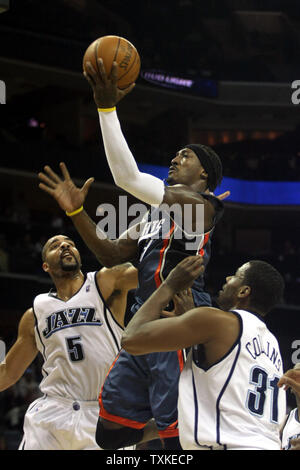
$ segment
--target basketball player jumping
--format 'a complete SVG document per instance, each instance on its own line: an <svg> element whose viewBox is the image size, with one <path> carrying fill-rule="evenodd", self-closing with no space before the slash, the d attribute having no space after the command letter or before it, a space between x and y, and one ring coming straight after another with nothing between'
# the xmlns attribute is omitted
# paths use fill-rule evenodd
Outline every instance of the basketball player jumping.
<svg viewBox="0 0 300 470"><path fill-rule="evenodd" d="M178 262L190 254L203 253L206 266L210 257L211 235L223 212L222 198L226 197L228 192L217 198L212 193L222 179L222 166L219 158L213 150L203 145L188 145L179 151L171 162L167 186L158 178L140 172L123 136L114 106L128 91L117 90L116 81L116 67L114 66L111 79L107 78L100 61L101 78L90 65L88 79L94 89L94 96L99 112L101 126L107 158L116 184L144 202L154 207L148 214L138 228L133 226L116 240L110 240L103 235L98 239L95 226L82 207L92 178L86 182L78 198L79 189L75 187L65 166L61 164L63 180L48 165L39 176L42 181L40 187L55 198L63 210L71 212L74 224L87 245L103 265L109 267L128 261L135 260L139 275L139 283L132 312L136 312ZM100 417L97 429L97 441L102 448L113 449L137 443L143 439L145 425L154 416L161 439L168 439L165 449L178 448L177 407L177 391L179 375L184 363L184 353L180 351L146 355L138 358L133 357L125 351L121 351L105 382L100 398ZM204 290L204 281L202 273L195 281L192 289L195 305L211 305L211 298ZM185 207L192 208L187 225L177 225L168 211L169 206L176 207L185 214ZM198 207L204 208L203 230L196 232ZM190 241L194 241L194 248L186 248ZM141 234L138 240L135 235L137 231ZM188 232L188 224L193 233ZM162 203L166 209L161 211Z"/></svg>
<svg viewBox="0 0 300 470"><path fill-rule="evenodd" d="M135 288L137 284L137 271L132 265L128 264L109 269L103 268L97 272L84 274L81 270L81 260L80 255L73 241L64 235L57 235L47 240L42 252L43 270L49 274L55 285L56 291L38 295L34 300L33 307L27 310L20 321L17 340L8 353L4 364L0 364L0 391L4 390L16 383L40 351L44 361L42 368L43 378L40 385L40 390L44 395L31 404L26 412L24 424L24 437L19 449L28 450L100 450L94 438L99 413L98 396L108 370L119 351L128 290ZM152 438L158 437L156 433Z"/></svg>
<svg viewBox="0 0 300 470"><path fill-rule="evenodd" d="M282 360L277 340L265 325L265 316L282 298L284 282L277 270L267 263L255 260L249 262L240 267L234 275L227 277L224 285L218 296L219 309L206 307L195 308L177 317L161 320L160 316L163 309L177 292L188 287L203 270L203 260L196 255L182 260L161 285L143 305L127 325L122 340L122 347L137 357L157 351L164 352L185 348L195 345L202 345L202 358L200 362L192 347L180 377L178 411L180 443L185 450L281 450L280 427L286 414L286 399L284 390L277 387L282 374Z"/></svg>

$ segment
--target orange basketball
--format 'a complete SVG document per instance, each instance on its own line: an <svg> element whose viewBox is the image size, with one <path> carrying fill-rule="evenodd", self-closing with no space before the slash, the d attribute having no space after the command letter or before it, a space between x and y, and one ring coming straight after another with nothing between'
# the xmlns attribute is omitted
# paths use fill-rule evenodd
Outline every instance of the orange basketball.
<svg viewBox="0 0 300 470"><path fill-rule="evenodd" d="M97 59L101 57L108 77L110 74L112 63L115 60L118 64L118 88L122 89L126 88L136 80L140 71L140 58L135 46L127 40L121 37L109 35L111 36L104 36L99 38L89 45L83 57L83 68L85 71L85 65L87 61L90 61L95 70L98 70Z"/></svg>

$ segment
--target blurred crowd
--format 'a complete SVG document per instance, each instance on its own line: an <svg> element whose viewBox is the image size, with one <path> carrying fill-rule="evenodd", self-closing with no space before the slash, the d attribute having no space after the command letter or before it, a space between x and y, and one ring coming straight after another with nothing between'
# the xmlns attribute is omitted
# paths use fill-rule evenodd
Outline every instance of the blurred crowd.
<svg viewBox="0 0 300 470"><path fill-rule="evenodd" d="M19 54L46 64L64 65L73 70L81 66L82 54L89 43L102 36L116 34L132 41L141 53L143 69L162 69L191 76L215 78L219 80L280 81L295 79L295 68L299 71L297 40L298 20L300 16L300 6L279 0L267 5L256 0L248 1L249 9L255 11L257 18L242 11L247 9L232 0L222 0L206 2L191 0L167 0L163 2L142 2L124 2L120 0L101 0L92 2L73 0L56 0L41 4L33 0L15 0L2 20L7 41L7 54L10 46L9 34L14 34L8 28L16 28L15 34L23 34L23 38L15 55ZM267 11L278 12L278 17L272 13L268 16ZM261 19L257 13L264 10L264 15ZM57 54L50 53L52 47L57 49ZM35 34L40 34L40 40L36 41Z"/></svg>
<svg viewBox="0 0 300 470"><path fill-rule="evenodd" d="M19 125L15 126L14 132L0 129L1 157L1 167L14 168L16 160L19 169L30 171L38 173L46 163L56 168L59 161L64 161L69 166L73 176L81 179L96 176L98 181L113 183L108 165L102 165L99 173L99 162L104 161L105 157L103 146L99 142L99 128L95 125L95 136L91 141L76 145L45 127L31 128L26 120ZM217 145L213 147L222 159L224 176L248 180L271 181L300 181L300 152L299 129L272 140L248 140ZM186 136L176 137L177 128L181 126L180 122L172 126L166 117L164 127L168 121L171 133L166 133L163 126L156 130L155 124L141 130L132 125L126 129L126 139L137 161L157 165L168 166L177 149L186 144Z"/></svg>
<svg viewBox="0 0 300 470"><path fill-rule="evenodd" d="M41 379L40 370L40 358L38 357L25 372L22 378L17 383L0 394L0 450L16 450L22 440L24 416L29 405L35 400L42 395L39 389L39 384ZM8 348L11 345L5 337Z"/></svg>

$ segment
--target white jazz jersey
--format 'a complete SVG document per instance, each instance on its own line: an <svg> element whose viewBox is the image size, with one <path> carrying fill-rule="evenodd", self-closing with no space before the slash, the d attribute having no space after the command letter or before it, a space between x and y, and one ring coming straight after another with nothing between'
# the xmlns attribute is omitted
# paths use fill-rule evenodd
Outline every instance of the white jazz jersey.
<svg viewBox="0 0 300 470"><path fill-rule="evenodd" d="M296 408L292 410L291 411L288 416L286 422L282 431L282 447L284 450L288 450L292 447L290 441L292 440L300 437L300 423L299 416L297 408Z"/></svg>
<svg viewBox="0 0 300 470"><path fill-rule="evenodd" d="M206 370L198 367L193 360L193 351L191 350L180 378L179 387L178 417L180 441L183 449L206 450L240 450L244 449L263 450L276 450L281 448L280 435L280 427L286 415L286 395L284 390L277 387L279 379L283 373L281 355L278 343L274 336L267 328L263 320L251 313L241 310L234 310L240 321L240 333L239 337L228 353L218 362Z"/></svg>
<svg viewBox="0 0 300 470"><path fill-rule="evenodd" d="M33 306L36 324L35 329L35 334L37 346L43 357L44 361L42 368L43 378L40 385L40 389L44 394L84 401L98 400L99 393L109 369L120 349L120 342L123 330L121 326L117 323L106 306L96 282L96 272L91 272L86 275L85 281L79 291L67 301L61 300L51 293L38 295L34 300Z"/></svg>

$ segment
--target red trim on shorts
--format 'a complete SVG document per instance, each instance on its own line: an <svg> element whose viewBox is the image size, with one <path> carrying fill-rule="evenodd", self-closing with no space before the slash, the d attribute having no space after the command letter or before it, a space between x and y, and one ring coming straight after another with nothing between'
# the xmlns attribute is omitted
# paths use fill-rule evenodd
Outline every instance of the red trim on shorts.
<svg viewBox="0 0 300 470"><path fill-rule="evenodd" d="M105 379L99 395L99 408L100 406L99 416L106 420L114 422L123 426L130 427L137 429L141 429L144 428L147 423L141 423L115 415L108 413L104 408L102 399L102 395L104 384L110 372L114 366L120 355L120 353L119 353L110 367Z"/></svg>
<svg viewBox="0 0 300 470"><path fill-rule="evenodd" d="M127 427L129 427L137 429L143 429L147 423L140 423L133 420L128 419L114 415L111 414L106 411L103 406L102 400L101 397L99 401L100 405L100 409L99 416L102 418L107 420L121 425Z"/></svg>
<svg viewBox="0 0 300 470"><path fill-rule="evenodd" d="M166 238L164 238L163 245L160 251L160 257L158 266L155 272L154 277L157 289L161 284L162 282L160 278L160 272L164 255L164 253L167 247L170 242L170 237L172 234L174 230L175 226L174 222L172 226L170 229L170 230L166 236Z"/></svg>
<svg viewBox="0 0 300 470"><path fill-rule="evenodd" d="M176 421L163 430L159 430L158 433L160 438L162 439L166 438L175 437L179 436L178 424L178 420L176 420Z"/></svg>

